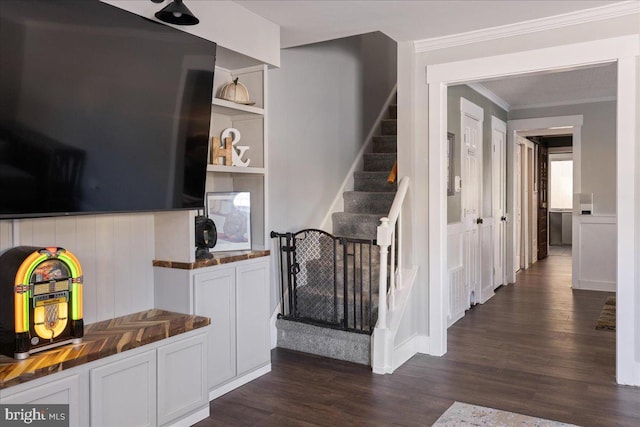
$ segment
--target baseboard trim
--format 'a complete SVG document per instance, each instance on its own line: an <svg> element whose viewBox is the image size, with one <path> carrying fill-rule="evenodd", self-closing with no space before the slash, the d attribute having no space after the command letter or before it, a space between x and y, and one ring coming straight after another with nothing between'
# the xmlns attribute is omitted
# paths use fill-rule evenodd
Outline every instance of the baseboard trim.
<svg viewBox="0 0 640 427"><path fill-rule="evenodd" d="M278 316L281 311L281 307L280 302L276 307L270 318L270 332L271 348L272 350L277 347L277 330L276 323Z"/></svg>
<svg viewBox="0 0 640 427"><path fill-rule="evenodd" d="M189 427L210 416L210 408L208 403L205 407L194 413L171 424L168 424L168 426L173 427Z"/></svg>
<svg viewBox="0 0 640 427"><path fill-rule="evenodd" d="M428 337L419 335L415 335L394 348L391 373L401 366L418 353L424 354L428 352Z"/></svg>
<svg viewBox="0 0 640 427"><path fill-rule="evenodd" d="M271 362L269 364L248 373L225 384L209 392L209 401L213 400L229 392L270 372L271 370Z"/></svg>
<svg viewBox="0 0 640 427"><path fill-rule="evenodd" d="M481 292L481 295L489 294L488 295L486 298L482 298L479 302L481 304L483 304L490 300L495 294L493 291L492 286L491 287L483 289Z"/></svg>
<svg viewBox="0 0 640 427"><path fill-rule="evenodd" d="M616 282L604 281L582 280L579 279L577 282L577 286L574 286L574 289L584 290L599 291L612 292L616 292Z"/></svg>
<svg viewBox="0 0 640 427"><path fill-rule="evenodd" d="M447 328L451 326L457 322L459 320L464 317L465 313L465 311L461 311L448 319L448 323Z"/></svg>

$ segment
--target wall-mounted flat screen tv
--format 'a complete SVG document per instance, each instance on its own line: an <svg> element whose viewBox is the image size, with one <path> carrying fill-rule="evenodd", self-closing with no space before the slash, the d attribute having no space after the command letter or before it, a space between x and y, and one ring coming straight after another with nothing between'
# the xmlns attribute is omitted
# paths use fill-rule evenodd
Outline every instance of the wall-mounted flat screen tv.
<svg viewBox="0 0 640 427"><path fill-rule="evenodd" d="M216 44L212 42L95 0L0 0L0 219L86 213L147 211L202 208L204 201L208 140Z"/></svg>

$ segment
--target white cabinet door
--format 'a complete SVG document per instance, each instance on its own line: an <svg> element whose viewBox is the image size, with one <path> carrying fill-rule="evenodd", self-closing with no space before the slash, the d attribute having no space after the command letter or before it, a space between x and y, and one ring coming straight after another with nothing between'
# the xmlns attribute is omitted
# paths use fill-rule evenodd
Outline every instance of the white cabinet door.
<svg viewBox="0 0 640 427"><path fill-rule="evenodd" d="M208 406L207 357L207 338L205 333L197 336L183 340L158 348L158 424L162 425L194 410Z"/></svg>
<svg viewBox="0 0 640 427"><path fill-rule="evenodd" d="M236 302L235 285L236 279L234 267L217 269L196 275L194 281L194 298L195 314L211 318L208 335L208 356L209 360L208 373L208 387L212 388L236 376L236 345L235 310Z"/></svg>
<svg viewBox="0 0 640 427"><path fill-rule="evenodd" d="M42 385L25 390L2 398L0 403L5 404L69 404L69 427L76 427L86 425L85 419L81 413L80 392L81 394L81 374L69 376L65 378L54 380Z"/></svg>
<svg viewBox="0 0 640 427"><path fill-rule="evenodd" d="M264 365L270 361L269 310L269 287L268 262L258 262L237 267L237 287L236 291L237 305L236 325L237 335L237 370L239 375Z"/></svg>
<svg viewBox="0 0 640 427"><path fill-rule="evenodd" d="M90 370L90 386L91 402L90 406L92 427L107 427L120 426L124 427L143 426L156 426L156 351L153 350Z"/></svg>

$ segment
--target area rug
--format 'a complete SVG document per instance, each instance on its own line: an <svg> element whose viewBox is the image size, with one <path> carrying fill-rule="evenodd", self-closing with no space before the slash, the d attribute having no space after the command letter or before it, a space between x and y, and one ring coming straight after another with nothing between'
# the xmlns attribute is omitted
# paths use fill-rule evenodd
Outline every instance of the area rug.
<svg viewBox="0 0 640 427"><path fill-rule="evenodd" d="M608 297L602 309L597 323L595 329L600 330L607 330L616 331L616 296L612 296Z"/></svg>
<svg viewBox="0 0 640 427"><path fill-rule="evenodd" d="M488 427L578 427L578 426L524 415L511 412L498 410L490 408L458 402L454 402L440 418L434 423L432 427L471 427L475 426Z"/></svg>

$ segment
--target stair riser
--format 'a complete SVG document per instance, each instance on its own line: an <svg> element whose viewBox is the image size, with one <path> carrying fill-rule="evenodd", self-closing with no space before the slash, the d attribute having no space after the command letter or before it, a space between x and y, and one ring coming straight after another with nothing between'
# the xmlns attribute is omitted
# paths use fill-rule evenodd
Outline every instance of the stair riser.
<svg viewBox="0 0 640 427"><path fill-rule="evenodd" d="M382 121L381 127L381 131L382 135L397 135L397 120L393 119L386 119Z"/></svg>
<svg viewBox="0 0 640 427"><path fill-rule="evenodd" d="M393 167L396 160L396 155L388 153L379 154L377 153L373 154L364 154L364 171L383 171L390 172Z"/></svg>
<svg viewBox="0 0 640 427"><path fill-rule="evenodd" d="M344 194L344 212L363 213L373 213L386 215L389 211L393 201L394 193L385 194L379 192L369 193L362 192L356 193L350 192Z"/></svg>
<svg viewBox="0 0 640 427"><path fill-rule="evenodd" d="M382 177L373 178L356 175L354 178L354 190L362 192L387 192L396 191L396 184L388 184L387 179L388 174L384 173Z"/></svg>
<svg viewBox="0 0 640 427"><path fill-rule="evenodd" d="M370 365L371 339L370 335L344 332L287 321L279 318L276 324L278 331L277 345L279 347L357 363Z"/></svg>
<svg viewBox="0 0 640 427"><path fill-rule="evenodd" d="M389 118L396 119L397 119L397 105L390 105L389 108Z"/></svg>
<svg viewBox="0 0 640 427"><path fill-rule="evenodd" d="M353 215L342 213L334 213L332 217L333 221L333 230L335 235L340 236L346 236L359 239L369 239L374 240L377 236L377 227L379 224L379 219L373 218L362 218L354 220Z"/></svg>
<svg viewBox="0 0 640 427"><path fill-rule="evenodd" d="M397 153L397 136L393 135L386 136L373 136L373 153Z"/></svg>

